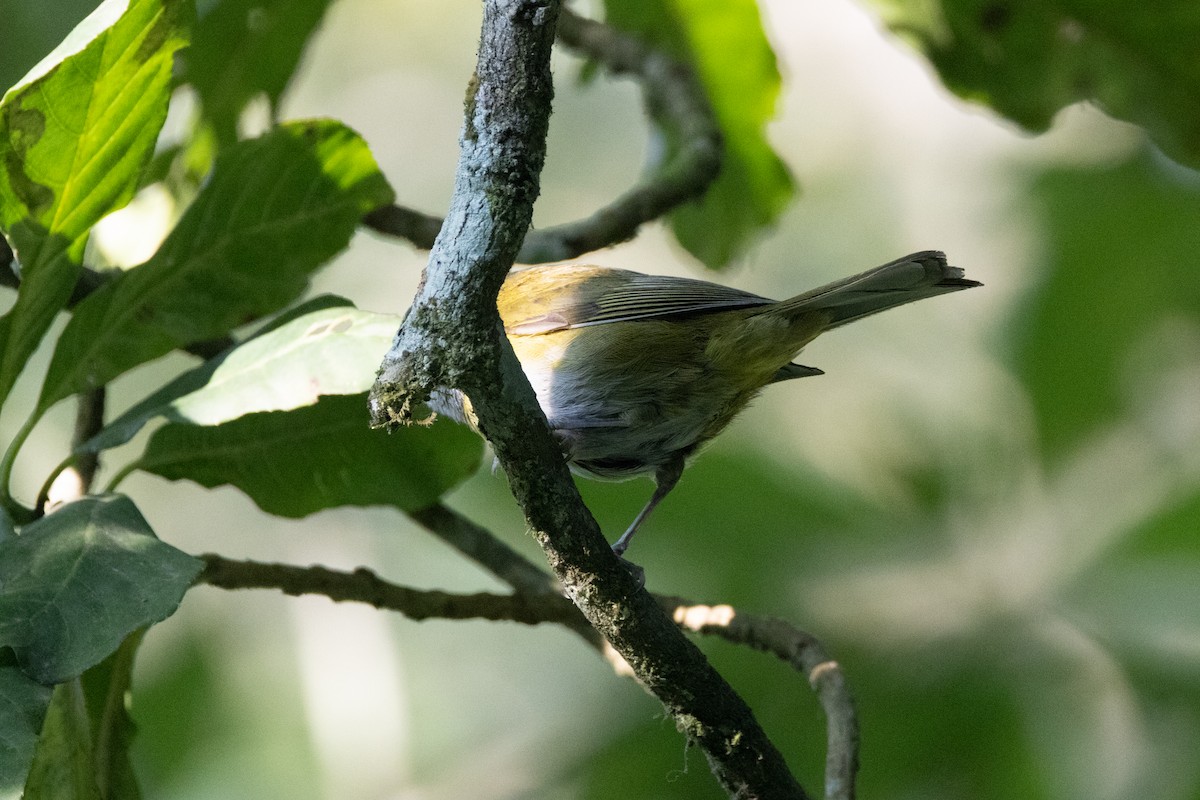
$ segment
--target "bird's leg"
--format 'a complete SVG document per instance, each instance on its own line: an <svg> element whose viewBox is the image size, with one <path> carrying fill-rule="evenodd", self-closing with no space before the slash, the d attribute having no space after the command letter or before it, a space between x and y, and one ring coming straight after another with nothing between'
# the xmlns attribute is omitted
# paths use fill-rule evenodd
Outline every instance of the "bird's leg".
<svg viewBox="0 0 1200 800"><path fill-rule="evenodd" d="M659 503L674 487L682 474L684 466L683 458L679 457L660 467L655 474L656 489L648 502L633 521L625 532L612 546L613 552L620 557L627 549L633 536L640 526Z"/></svg>

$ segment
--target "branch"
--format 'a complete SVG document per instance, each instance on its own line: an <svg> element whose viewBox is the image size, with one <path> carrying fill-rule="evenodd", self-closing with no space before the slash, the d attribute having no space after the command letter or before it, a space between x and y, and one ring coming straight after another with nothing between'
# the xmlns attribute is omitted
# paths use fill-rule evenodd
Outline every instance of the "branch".
<svg viewBox="0 0 1200 800"><path fill-rule="evenodd" d="M566 592L593 625L624 658L646 688L662 702L680 730L703 749L718 780L733 797L807 798L744 702L615 557L580 498L533 393L507 341L496 308L496 297L528 228L544 155L552 90L549 69L550 46L558 7L556 0L489 0L485 5L476 73L468 98L459 165L449 212L432 250L422 285L381 367L370 397L372 421L381 427L416 422L416 409L439 387L459 388L471 402L481 431L488 438L532 530Z"/></svg>
<svg viewBox="0 0 1200 800"><path fill-rule="evenodd" d="M671 131L678 144L671 160L611 204L578 221L529 232L516 258L521 264L565 260L634 238L641 225L660 217L681 204L701 196L719 172L722 149L721 132L706 95L690 68L631 36L563 9L558 22L558 42L603 65L612 75L633 75L642 85L647 113L662 127ZM392 204L365 216L364 224L378 232L406 239L419 248L430 249L443 222L439 218Z"/></svg>
<svg viewBox="0 0 1200 800"><path fill-rule="evenodd" d="M774 655L804 675L817 693L827 719L826 800L853 800L858 762L858 728L856 712L839 663L828 656L820 642L813 636L780 619L756 616L737 611L730 605L703 605L678 597L654 595L658 603L679 627L697 634L713 636ZM500 540L490 531L441 503L409 515L432 533L518 591L544 593L555 588L551 577ZM588 641L595 645L594 630L586 625L586 632L594 635ZM622 673L621 665L613 665Z"/></svg>
<svg viewBox="0 0 1200 800"><path fill-rule="evenodd" d="M772 654L804 675L817 693L827 719L827 751L825 777L825 800L853 800L858 762L858 728L856 712L839 663L828 656L820 642L813 636L780 619L756 616L737 611L728 605L701 605L683 598L655 595L656 601L682 629L703 635L709 635ZM538 593L554 587L551 578L485 528L467 519L457 512L439 503L410 515L428 530L517 590ZM627 665L613 664L619 673L628 670ZM586 632L594 635L588 641L595 645L594 630L587 626Z"/></svg>
<svg viewBox="0 0 1200 800"><path fill-rule="evenodd" d="M709 606L696 604L683 598L656 596L659 603L682 628L701 634L717 636L733 643L770 653L805 675L818 696L827 719L827 749L825 775L825 799L830 800L853 800L858 763L859 734L856 711L840 665L828 656L820 642L813 636L780 619L745 614L728 605Z"/></svg>
<svg viewBox="0 0 1200 800"><path fill-rule="evenodd" d="M207 566L196 581L225 589L276 589L290 595L316 594L341 602L361 602L420 621L433 618L453 620L481 619L529 624L554 623L575 631L581 626L589 627L576 607L560 595L540 591L502 595L486 593L462 594L417 590L387 582L363 567L349 573L318 566L307 567L232 560L213 554L199 556ZM782 620L742 613L727 605L701 605L679 597L655 596L655 600L680 628L772 654L806 676L818 696L827 717L828 751L826 766L826 800L853 800L857 761L858 736L855 711L838 664L829 658L816 638ZM541 572L526 561L529 570ZM490 537L485 529L476 529Z"/></svg>
<svg viewBox="0 0 1200 800"><path fill-rule="evenodd" d="M418 590L385 581L368 569L360 568L352 572L336 571L321 566L301 567L283 564L231 560L215 554L204 554L199 556L206 564L196 581L224 589L275 589L292 596L311 594L321 595L340 602L361 602L381 609L395 611L417 621L433 618L456 620L480 619L496 621L512 621L530 625L552 622L570 627L582 621L579 612L569 601L558 595L517 593L506 595L490 593L458 594L429 590Z"/></svg>
<svg viewBox="0 0 1200 800"><path fill-rule="evenodd" d="M706 95L690 67L644 44L641 40L601 23L564 11L558 26L559 41L583 55L598 62L615 75L630 74L641 82L647 114L661 127L670 131L672 140L678 140L672 158L642 182L613 202L585 219L530 233L518 259L526 263L564 260L633 238L640 226L659 217L683 203L700 197L719 174L722 152L722 134Z"/></svg>

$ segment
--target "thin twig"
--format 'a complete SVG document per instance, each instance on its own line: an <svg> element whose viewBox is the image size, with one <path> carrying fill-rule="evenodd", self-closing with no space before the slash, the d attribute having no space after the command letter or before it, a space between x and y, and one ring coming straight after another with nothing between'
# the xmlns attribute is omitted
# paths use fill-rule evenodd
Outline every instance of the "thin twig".
<svg viewBox="0 0 1200 800"><path fill-rule="evenodd" d="M419 590L386 581L364 567L348 572L330 569L319 565L307 567L231 559L215 554L204 554L199 556L206 564L196 582L226 589L275 589L292 596L311 594L321 595L340 602L360 602L382 609L398 612L415 621L430 619L511 621L531 625L549 622L570 626L583 621L579 611L567 600L560 595L515 593L511 594L480 593L459 594L433 590Z"/></svg>
<svg viewBox="0 0 1200 800"><path fill-rule="evenodd" d="M618 75L631 75L639 81L648 115L676 141L670 160L656 166L647 177L612 203L581 220L532 232L527 238L518 259L526 264L563 260L632 239L642 225L703 194L719 173L722 156L722 134L706 94L690 67L649 46L637 38L609 26L563 10L558 27L559 41Z"/></svg>
<svg viewBox="0 0 1200 800"><path fill-rule="evenodd" d="M655 596L680 627L701 634L717 636L732 643L747 646L774 655L806 676L824 710L827 723L827 749L825 779L825 796L827 800L854 800L858 764L859 734L856 711L840 665L830 657L816 638L781 619L747 614L727 605L705 606L679 597Z"/></svg>
<svg viewBox="0 0 1200 800"><path fill-rule="evenodd" d="M630 35L562 9L556 34L560 43L598 63L614 75L630 75L640 82L648 115L679 141L670 160L657 166L643 180L612 203L579 220L528 232L516 260L522 263L538 263L568 259L634 238L640 226L703 194L719 172L722 153L721 131L702 87L690 68ZM367 214L363 224L381 233L404 238L418 248L430 249L442 224L442 219L394 204Z"/></svg>

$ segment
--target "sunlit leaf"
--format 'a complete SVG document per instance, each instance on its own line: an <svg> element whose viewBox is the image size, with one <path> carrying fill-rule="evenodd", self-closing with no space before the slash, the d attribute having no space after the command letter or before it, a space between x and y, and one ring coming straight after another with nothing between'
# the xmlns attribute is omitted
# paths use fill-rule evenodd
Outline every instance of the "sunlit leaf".
<svg viewBox="0 0 1200 800"><path fill-rule="evenodd" d="M156 431L136 467L172 480L188 479L209 487L230 484L245 492L265 511L285 517L300 517L322 509L348 505L389 505L408 510L426 507L477 469L482 449L481 439L466 428L443 420L431 426L402 428L391 434L369 428L366 393L352 395L322 397L316 404L288 411L249 414L213 428L172 422Z"/></svg>
<svg viewBox="0 0 1200 800"><path fill-rule="evenodd" d="M1002 0L874 0L889 27L913 41L928 56L949 88L969 100L984 103L1031 130L1045 130L1062 107L1081 100L1093 101L1111 115L1147 128L1160 146L1181 161L1200 167L1200 60L1196 56L1196 42L1200 41L1200 17L1192 0L1168 0L1154 5L1152 14L1144 8L1118 0L1071 4L1042 1L1015 3Z"/></svg>
<svg viewBox="0 0 1200 800"><path fill-rule="evenodd" d="M755 236L772 224L795 193L789 172L764 136L767 123L773 118L781 82L774 54L765 36L755 0L605 0L606 18L612 25L632 32L667 51L694 68L708 96L725 139L721 173L702 198L671 213L670 222L679 242L709 267L720 268L744 252ZM666 148L676 147L675 132L663 131Z"/></svg>
<svg viewBox="0 0 1200 800"><path fill-rule="evenodd" d="M362 140L349 129L333 121L290 122L255 140L240 143L221 157L211 179L152 260L113 279L78 306L55 351L39 403L42 409L73 393L106 382L137 365L192 342L220 336L248 320L274 312L296 299L306 288L310 274L347 245L363 213L392 200L392 192Z"/></svg>
<svg viewBox="0 0 1200 800"><path fill-rule="evenodd" d="M304 306L313 310L280 324L175 379L116 419L77 450L95 452L125 443L149 420L161 416L174 421L214 426L250 413L287 410L315 403L320 395L357 394L370 388L376 369L399 324L399 317L361 311L340 303L328 308L332 298L324 297Z"/></svg>
<svg viewBox="0 0 1200 800"><path fill-rule="evenodd" d="M169 617L200 569L201 562L158 540L131 501L119 495L84 498L24 527L19 535L0 543L0 648L11 647L21 668L33 679L47 685L78 675L110 654L131 631Z"/></svg>
<svg viewBox="0 0 1200 800"><path fill-rule="evenodd" d="M192 6L184 0L133 0L113 26L105 29L126 5L125 0L108 0L31 74L40 75L6 94L0 108L0 225L20 260L22 281L15 306L0 321L0 403L5 397L58 311L64 306L76 281L88 232L101 217L129 202L142 169L149 159L167 111L174 53L185 44ZM80 50L81 40L91 42Z"/></svg>

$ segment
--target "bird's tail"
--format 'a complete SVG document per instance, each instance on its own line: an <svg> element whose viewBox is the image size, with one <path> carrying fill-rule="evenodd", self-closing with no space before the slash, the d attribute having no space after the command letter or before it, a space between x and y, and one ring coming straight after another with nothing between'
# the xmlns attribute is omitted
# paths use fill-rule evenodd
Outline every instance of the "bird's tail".
<svg viewBox="0 0 1200 800"><path fill-rule="evenodd" d="M830 315L827 330L897 306L930 297L982 285L978 282L964 278L962 269L948 265L945 255L937 251L926 251L912 254L854 276L831 283L781 302L771 309L772 313L824 312Z"/></svg>

